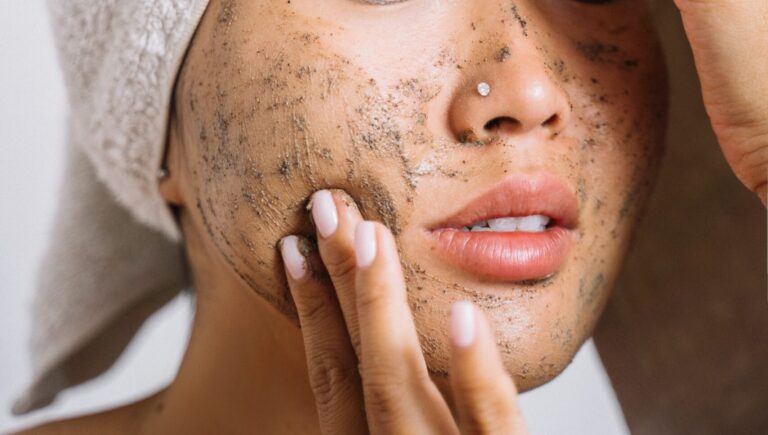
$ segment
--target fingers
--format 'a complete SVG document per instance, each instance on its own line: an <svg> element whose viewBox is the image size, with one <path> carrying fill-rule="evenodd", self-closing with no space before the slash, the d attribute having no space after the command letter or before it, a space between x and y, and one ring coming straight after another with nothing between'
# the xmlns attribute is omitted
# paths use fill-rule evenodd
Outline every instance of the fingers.
<svg viewBox="0 0 768 435"><path fill-rule="evenodd" d="M338 190L321 190L312 195L310 204L312 219L317 230L318 247L322 260L335 288L337 297L341 308L354 349L358 353L360 343L356 310L355 291L355 260L354 233L356 225L363 220L353 200L345 192Z"/></svg>
<svg viewBox="0 0 768 435"><path fill-rule="evenodd" d="M427 375L426 368L417 337L416 330L407 301L405 285L395 243L388 229L382 225L374 222L364 221L357 226L355 234L356 259L358 269L355 283L357 290L356 305L361 337L361 350L368 360L360 363L375 361L379 367L390 363L393 367L388 368L391 372L402 371L406 367L403 358L409 358L415 365L408 370L416 370L418 375Z"/></svg>
<svg viewBox="0 0 768 435"><path fill-rule="evenodd" d="M768 87L764 78L768 76L768 48L765 23L768 16L768 3L764 0L744 0L722 1L700 0L674 0L680 11L686 34L692 49L706 109L714 131L726 159L736 175L744 185L759 196L764 205L768 205L768 104Z"/></svg>
<svg viewBox="0 0 768 435"><path fill-rule="evenodd" d="M342 433L357 434L367 434L367 425L364 414L363 397L357 366L357 359L352 346L334 290L328 283L312 275L311 261L319 262L317 251L311 249L308 240L294 236L288 236L281 241L280 248L288 277L289 287L296 305L302 330L310 382L314 395L320 421L320 426L323 433L332 434Z"/></svg>
<svg viewBox="0 0 768 435"><path fill-rule="evenodd" d="M451 309L451 334L452 352L450 376L454 399L459 412L460 425L464 434L528 434L518 406L516 389L512 380L505 371L488 322L483 313L469 302L457 302Z"/></svg>
<svg viewBox="0 0 768 435"><path fill-rule="evenodd" d="M356 291L356 307L359 326L361 352L360 365L368 424L372 433L432 433L451 434L457 431L447 405L429 378L412 315L407 302L406 288L394 239L390 231L382 224L366 221L358 224L355 233L355 247L357 270L355 283Z"/></svg>

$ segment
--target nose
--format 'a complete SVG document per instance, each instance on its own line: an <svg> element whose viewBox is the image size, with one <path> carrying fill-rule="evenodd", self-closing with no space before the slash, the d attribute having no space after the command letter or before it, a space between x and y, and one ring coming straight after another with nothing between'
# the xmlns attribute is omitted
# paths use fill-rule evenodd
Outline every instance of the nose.
<svg viewBox="0 0 768 435"><path fill-rule="evenodd" d="M471 70L454 96L449 111L450 128L458 141L465 142L483 141L495 135L540 135L539 139L556 137L568 123L571 113L571 108L567 94L545 64L545 60L528 38L513 45L511 40L500 49L507 56L478 63L477 67Z"/></svg>

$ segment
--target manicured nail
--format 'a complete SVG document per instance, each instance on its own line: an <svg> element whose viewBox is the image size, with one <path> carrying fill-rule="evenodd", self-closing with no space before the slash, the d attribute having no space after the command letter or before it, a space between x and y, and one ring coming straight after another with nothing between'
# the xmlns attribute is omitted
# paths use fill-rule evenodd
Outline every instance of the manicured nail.
<svg viewBox="0 0 768 435"><path fill-rule="evenodd" d="M323 238L328 238L335 232L338 226L338 216L335 203L332 196L331 192L327 190L321 190L314 193L312 197L312 216L316 227L318 231Z"/></svg>
<svg viewBox="0 0 768 435"><path fill-rule="evenodd" d="M304 257L301 253L298 246L298 237L291 235L282 239L280 246L281 252L286 270L292 279L296 281L301 280L306 275L307 271L306 259Z"/></svg>
<svg viewBox="0 0 768 435"><path fill-rule="evenodd" d="M451 315L451 333L454 344L459 347L463 348L472 345L475 339L475 316L473 304L468 301L460 301L452 304Z"/></svg>
<svg viewBox="0 0 768 435"><path fill-rule="evenodd" d="M376 244L375 223L368 221L363 221L358 224L355 230L355 248L357 267L362 268L369 266L374 260L376 256Z"/></svg>

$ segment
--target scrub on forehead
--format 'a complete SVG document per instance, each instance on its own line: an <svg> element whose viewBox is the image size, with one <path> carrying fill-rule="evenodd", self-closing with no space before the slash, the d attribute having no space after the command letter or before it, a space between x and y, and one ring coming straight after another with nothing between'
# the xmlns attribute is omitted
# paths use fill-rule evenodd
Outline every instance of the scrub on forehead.
<svg viewBox="0 0 768 435"><path fill-rule="evenodd" d="M194 203L189 212L195 227L242 280L244 287L261 295L280 311L296 319L275 245L286 234L314 234L306 209L309 196L318 189L339 188L350 194L366 218L381 221L396 233L415 319L431 373L444 374L447 368L446 321L451 302L469 298L486 309L495 326L505 362L523 390L551 379L564 367L594 327L653 183L661 155L666 105L665 73L643 3L618 2L602 5L586 4L573 0L452 2L405 1L390 5L365 4L350 0L294 0L287 2L213 0L195 37L177 86L176 109ZM430 223L445 217L506 176L544 171L563 179L577 194L580 214L574 244L561 270L543 279L511 283L478 278L445 263L432 249L426 235ZM564 103L556 108L557 134L528 131L514 122L541 108L520 99L533 89ZM479 97L475 86L486 79L492 85L489 97ZM480 121L477 108L493 115Z"/></svg>

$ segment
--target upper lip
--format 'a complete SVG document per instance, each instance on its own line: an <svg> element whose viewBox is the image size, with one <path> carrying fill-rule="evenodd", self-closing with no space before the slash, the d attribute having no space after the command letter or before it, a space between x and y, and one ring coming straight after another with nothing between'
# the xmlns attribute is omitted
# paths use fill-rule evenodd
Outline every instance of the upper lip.
<svg viewBox="0 0 768 435"><path fill-rule="evenodd" d="M544 174L529 175L519 174L507 177L490 189L471 200L461 209L442 222L432 227L432 230L448 228L453 228L457 229L470 226L480 221L504 217L515 217L531 215L544 215L550 217L550 226L561 226L571 230L577 225L578 217L578 201L576 195L569 185L556 176L544 173Z"/></svg>

